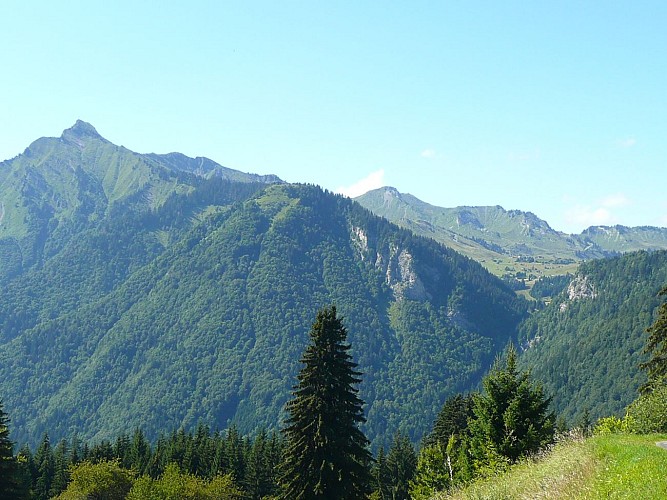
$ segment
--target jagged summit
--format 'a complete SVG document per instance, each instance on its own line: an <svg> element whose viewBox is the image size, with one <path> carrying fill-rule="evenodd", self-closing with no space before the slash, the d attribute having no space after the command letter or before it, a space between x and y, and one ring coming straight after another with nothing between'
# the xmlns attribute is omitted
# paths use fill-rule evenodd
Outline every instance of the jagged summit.
<svg viewBox="0 0 667 500"><path fill-rule="evenodd" d="M81 146L83 140L91 138L106 141L90 123L78 119L73 126L63 131L61 138L66 141L74 142Z"/></svg>

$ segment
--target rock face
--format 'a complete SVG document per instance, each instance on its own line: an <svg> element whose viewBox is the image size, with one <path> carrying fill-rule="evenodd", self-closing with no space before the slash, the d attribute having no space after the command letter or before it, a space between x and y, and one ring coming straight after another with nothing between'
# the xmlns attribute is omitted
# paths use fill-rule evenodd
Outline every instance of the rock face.
<svg viewBox="0 0 667 500"><path fill-rule="evenodd" d="M598 294L592 281L588 276L582 275L577 275L572 281L568 287L567 292L569 300L590 299L596 298Z"/></svg>
<svg viewBox="0 0 667 500"><path fill-rule="evenodd" d="M389 264L386 270L387 283L391 288L397 301L406 299L418 301L425 301L431 298L427 292L422 281L415 271L413 264L413 257L407 249L403 249L399 251L399 247L390 247Z"/></svg>
<svg viewBox="0 0 667 500"><path fill-rule="evenodd" d="M589 299L594 299L599 295L591 279L585 275L578 275L568 284L567 292L568 302L563 302L560 306L560 312L564 311L568 308L568 303L576 300Z"/></svg>

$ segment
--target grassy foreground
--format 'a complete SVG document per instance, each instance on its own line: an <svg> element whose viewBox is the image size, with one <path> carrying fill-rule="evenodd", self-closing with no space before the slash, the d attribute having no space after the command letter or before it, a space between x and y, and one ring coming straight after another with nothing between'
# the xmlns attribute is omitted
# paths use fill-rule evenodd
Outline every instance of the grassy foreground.
<svg viewBox="0 0 667 500"><path fill-rule="evenodd" d="M560 443L545 457L516 465L508 472L495 477L475 482L467 487L450 495L438 495L433 500L456 499L588 499L611 498L641 500L667 498L667 451L656 446L656 441L667 440L667 435L606 435Z"/></svg>

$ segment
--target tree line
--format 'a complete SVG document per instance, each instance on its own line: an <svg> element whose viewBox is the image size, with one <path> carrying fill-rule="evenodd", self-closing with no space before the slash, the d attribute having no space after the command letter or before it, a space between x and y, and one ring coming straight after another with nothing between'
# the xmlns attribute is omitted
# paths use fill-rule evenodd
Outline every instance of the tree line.
<svg viewBox="0 0 667 500"><path fill-rule="evenodd" d="M429 499L434 493L500 471L554 442L555 414L549 409L550 398L528 372L517 369L517 350L510 344L504 356L499 358L484 379L482 392L448 398L418 454L406 436L397 434L387 454L382 447L373 458L367 440L359 427L365 420L357 387L362 379L351 356L345 327L334 306L319 311L310 331L310 341L301 359L302 367L286 410L287 417L280 434L263 431L253 438L241 436L234 427L220 434L201 424L193 434L180 430L161 437L152 445L138 428L134 433L90 446L75 439L61 441L53 448L46 434L34 454L26 446L14 457L8 429L8 418L0 406L0 498L178 498L383 499ZM667 303L660 308L658 318L649 330L646 352L653 357L641 366L648 371L649 381L643 388L644 396L665 386L664 354L667 343Z"/></svg>

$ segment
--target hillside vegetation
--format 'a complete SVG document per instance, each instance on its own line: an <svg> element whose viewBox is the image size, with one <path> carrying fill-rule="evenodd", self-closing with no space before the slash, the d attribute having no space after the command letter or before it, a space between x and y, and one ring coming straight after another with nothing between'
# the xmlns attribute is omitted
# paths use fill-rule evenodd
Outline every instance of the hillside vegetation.
<svg viewBox="0 0 667 500"><path fill-rule="evenodd" d="M663 473L667 465L667 451L656 446L656 441L667 439L667 435L637 435L613 434L562 442L536 460L529 460L512 467L509 472L478 481L452 494L437 494L433 500L456 499L484 499L488 500L538 498L561 499L590 499L615 498L658 499L667 497L667 483Z"/></svg>
<svg viewBox="0 0 667 500"><path fill-rule="evenodd" d="M647 336L645 330L654 321L657 308L661 301L658 293L667 281L667 251L637 252L610 259L593 261L582 264L566 289L554 298L546 308L537 312L523 322L519 329L519 338L525 350L520 358L522 366L531 367L534 376L543 382L547 392L553 395L554 409L572 424L576 423L587 410L592 420L609 415L621 415L624 408L635 399L638 387L647 379L637 366L646 359L642 353Z"/></svg>

